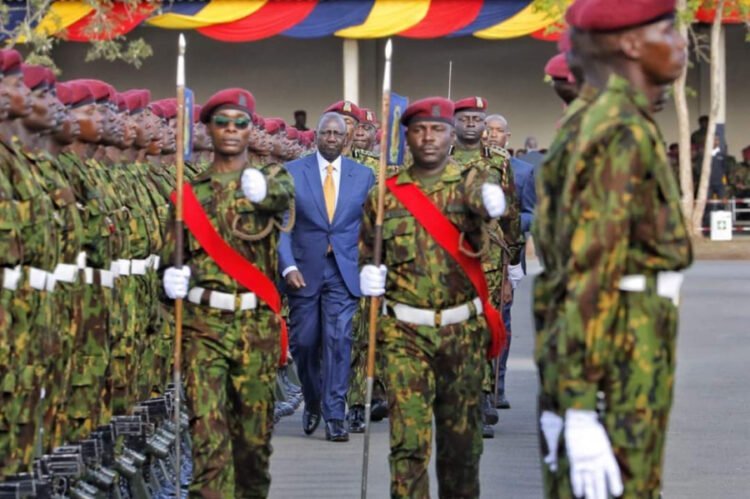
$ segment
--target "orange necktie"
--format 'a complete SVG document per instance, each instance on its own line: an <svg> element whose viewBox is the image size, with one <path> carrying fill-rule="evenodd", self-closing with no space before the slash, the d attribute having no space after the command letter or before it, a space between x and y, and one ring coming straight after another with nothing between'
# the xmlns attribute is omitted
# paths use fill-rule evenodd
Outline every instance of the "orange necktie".
<svg viewBox="0 0 750 499"><path fill-rule="evenodd" d="M335 208L335 204L336 190L333 178L333 164L328 164L327 169L327 174L324 181L323 189L325 202L329 220L330 223L333 219Z"/></svg>

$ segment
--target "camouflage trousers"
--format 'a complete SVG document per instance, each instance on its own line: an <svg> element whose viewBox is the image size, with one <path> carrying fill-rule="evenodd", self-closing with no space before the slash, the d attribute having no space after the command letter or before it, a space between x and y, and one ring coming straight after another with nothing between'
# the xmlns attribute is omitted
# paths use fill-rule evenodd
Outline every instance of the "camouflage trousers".
<svg viewBox="0 0 750 499"><path fill-rule="evenodd" d="M138 327L138 287L139 283L135 276L127 275L121 275L116 279L110 316L110 334L109 399L112 415L125 414L129 408L137 399L137 376L140 358L135 344L140 340L137 333Z"/></svg>
<svg viewBox="0 0 750 499"><path fill-rule="evenodd" d="M150 270L144 275L132 275L137 284L136 301L138 305L135 311L135 335L134 348L138 366L134 374L134 384L132 390L138 400L149 398L158 391L164 388L159 378L161 374L155 367L160 332L159 317L158 285L155 272Z"/></svg>
<svg viewBox="0 0 750 499"><path fill-rule="evenodd" d="M27 272L25 267L22 279L16 291L3 290L3 300L9 303L7 311L10 315L10 325L5 334L7 343L6 352L9 360L0 391L0 454L1 475L21 471L28 471L37 445L41 446L39 435L46 402L42 397L42 388L47 381L48 369L52 362L50 358L60 354L60 338L53 326L51 310L51 293L34 289L29 286Z"/></svg>
<svg viewBox="0 0 750 499"><path fill-rule="evenodd" d="M260 309L235 312L228 312L185 302L184 335L184 360L183 375L186 381L186 394L191 416L191 429L193 456L193 481L190 487L190 497L219 498L264 498L268 496L271 478L269 472L277 366L280 349L279 340L281 325L277 317L261 304Z"/></svg>
<svg viewBox="0 0 750 499"><path fill-rule="evenodd" d="M347 399L348 406L365 405L367 376L367 358L369 339L369 319L370 299L361 298L353 319L353 344L351 358L351 375ZM382 371L383 357L378 348L376 354L373 393L373 399L386 400L385 385L381 376Z"/></svg>
<svg viewBox="0 0 750 499"><path fill-rule="evenodd" d="M602 384L605 400L605 408L601 420L606 429L622 475L624 489L623 498L659 498L661 491L663 460L669 413L672 403L678 310L670 300L647 293L622 293L614 340L620 347L613 350L609 368ZM554 475L543 465L545 496L551 498L572 497L564 439L562 435L558 453L559 470ZM540 399L540 409L554 405L554 401ZM541 443L541 456L547 455L546 445Z"/></svg>
<svg viewBox="0 0 750 499"><path fill-rule="evenodd" d="M384 354L384 369L388 390L390 433L390 450L391 496L400 498L429 497L428 467L430 460L434 417L437 449L436 464L440 496L454 498L479 498L479 463L483 448L481 429L481 396L482 368L489 339L486 323L483 317L474 318L464 323L440 328L413 325L398 321L389 315L380 319L381 336L378 342Z"/></svg>
<svg viewBox="0 0 750 499"><path fill-rule="evenodd" d="M70 368L70 379L67 399L64 404L65 424L61 431L63 440L73 441L84 437L101 422L109 418L111 414L105 400L107 388L107 373L110 357L110 310L113 300L113 289L101 285L101 275L95 270L92 274L92 283L85 285L82 291L81 326L75 339Z"/></svg>

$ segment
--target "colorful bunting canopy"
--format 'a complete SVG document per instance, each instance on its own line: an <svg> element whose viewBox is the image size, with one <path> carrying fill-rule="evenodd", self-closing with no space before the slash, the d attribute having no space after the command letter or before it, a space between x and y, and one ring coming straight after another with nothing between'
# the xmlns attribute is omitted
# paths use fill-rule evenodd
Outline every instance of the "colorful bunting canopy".
<svg viewBox="0 0 750 499"><path fill-rule="evenodd" d="M561 14L551 15L537 11L532 0L266 0L142 1L136 8L131 3L114 2L114 7L107 14L107 24L113 27L105 33L95 29L95 13L86 0L60 0L52 2L47 13L35 27L39 32L54 33L71 41L84 41L125 34L140 25L165 29L194 30L208 37L228 42L247 42L279 35L297 38L313 38L331 36L356 39L380 38L394 35L419 39L473 35L488 39L498 39L532 35L542 37L546 27L560 20ZM25 1L10 2L11 16L5 22L7 28L18 24L26 12Z"/></svg>

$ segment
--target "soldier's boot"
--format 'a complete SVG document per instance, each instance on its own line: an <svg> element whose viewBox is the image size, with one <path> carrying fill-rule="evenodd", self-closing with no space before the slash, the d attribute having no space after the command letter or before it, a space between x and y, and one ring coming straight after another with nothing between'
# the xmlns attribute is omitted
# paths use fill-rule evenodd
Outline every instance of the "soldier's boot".
<svg viewBox="0 0 750 499"><path fill-rule="evenodd" d="M493 406L492 399L492 394L484 392L483 395L482 408L483 420L485 424L494 425L498 423L499 419L499 415L497 409Z"/></svg>
<svg viewBox="0 0 750 499"><path fill-rule="evenodd" d="M492 425L487 424L483 424L482 431L482 437L485 439L493 439L495 435L495 431Z"/></svg>

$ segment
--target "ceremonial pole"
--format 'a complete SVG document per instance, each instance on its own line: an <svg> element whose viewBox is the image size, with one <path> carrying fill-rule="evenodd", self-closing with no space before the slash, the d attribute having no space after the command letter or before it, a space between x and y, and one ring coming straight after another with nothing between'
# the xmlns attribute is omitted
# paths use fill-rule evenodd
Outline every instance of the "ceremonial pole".
<svg viewBox="0 0 750 499"><path fill-rule="evenodd" d="M390 38L386 43L381 115L382 123L378 175L378 196L373 251L373 264L377 267L381 265L382 259L382 228L384 215L385 175L388 153L387 146L388 142L391 86L391 68L392 42ZM370 425L370 415L374 380L375 358L375 346L377 326L377 318L380 307L380 297L371 297L369 315L369 331L367 365L367 377L365 407L365 426L361 491L361 498L366 499L369 455ZM396 123L392 126L400 126Z"/></svg>
<svg viewBox="0 0 750 499"><path fill-rule="evenodd" d="M453 60L449 61L449 65L448 86L448 90L447 97L450 101L451 97L452 89L452 72Z"/></svg>
<svg viewBox="0 0 750 499"><path fill-rule="evenodd" d="M185 139L184 132L184 126L186 113L185 106L185 53L186 43L184 35L180 33L178 45L177 78L176 85L177 96L176 175L175 253L173 265L177 268L181 268L183 264L183 238L184 234L183 219L184 148ZM181 413L182 379L181 372L183 299L176 299L174 315L175 322L173 379L174 389L174 413L176 438L175 453L176 497L181 499Z"/></svg>

